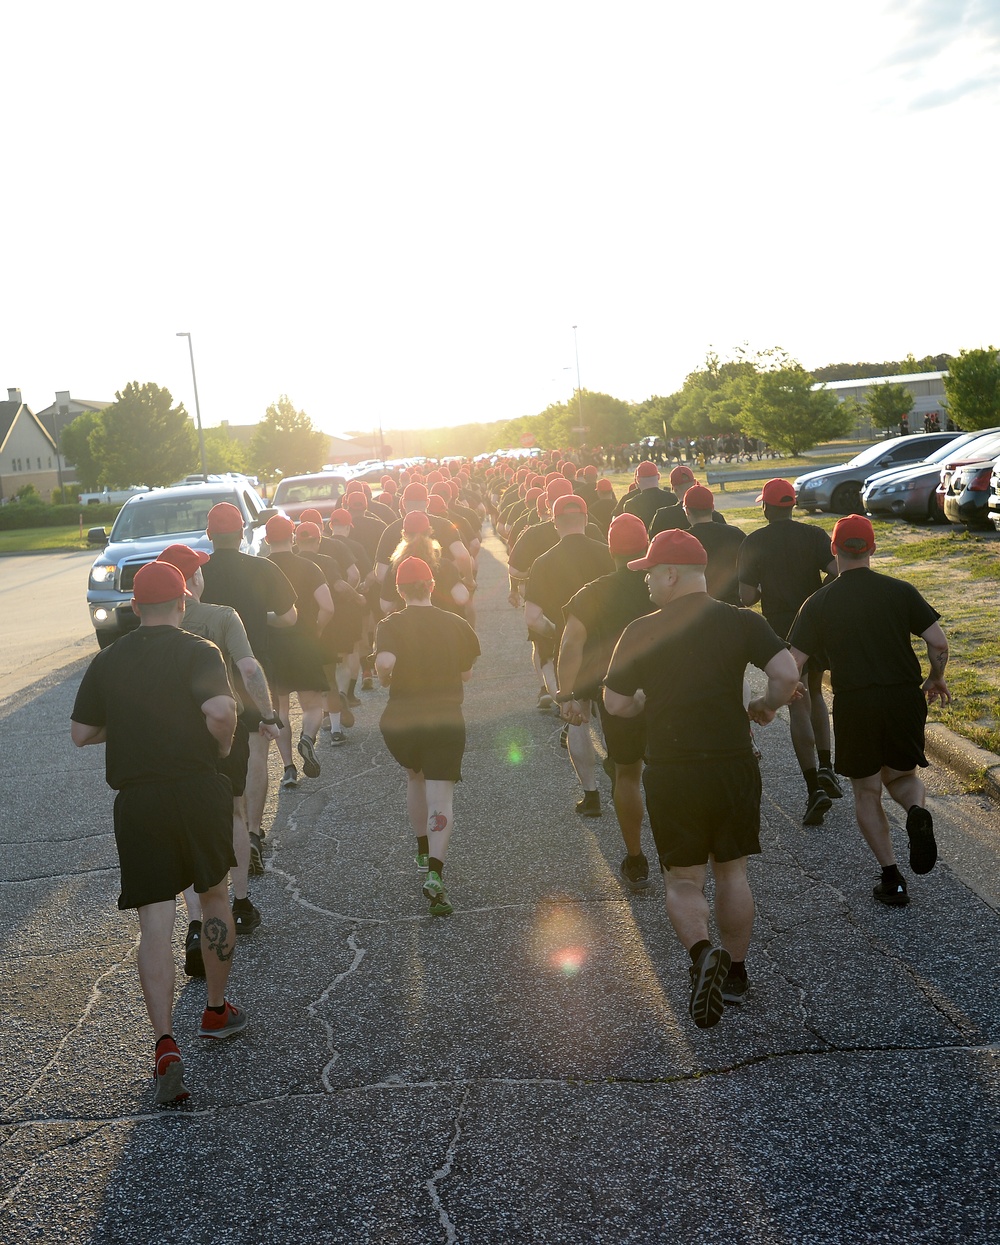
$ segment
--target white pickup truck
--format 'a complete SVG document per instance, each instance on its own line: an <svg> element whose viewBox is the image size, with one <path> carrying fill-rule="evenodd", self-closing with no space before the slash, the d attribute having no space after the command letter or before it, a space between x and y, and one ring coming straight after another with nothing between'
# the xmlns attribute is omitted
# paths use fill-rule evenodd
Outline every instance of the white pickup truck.
<svg viewBox="0 0 1000 1245"><path fill-rule="evenodd" d="M110 490L106 488L98 492L91 492L78 495L78 503L84 505L116 504L125 502L135 495L152 491L148 486L132 486L123 490Z"/></svg>

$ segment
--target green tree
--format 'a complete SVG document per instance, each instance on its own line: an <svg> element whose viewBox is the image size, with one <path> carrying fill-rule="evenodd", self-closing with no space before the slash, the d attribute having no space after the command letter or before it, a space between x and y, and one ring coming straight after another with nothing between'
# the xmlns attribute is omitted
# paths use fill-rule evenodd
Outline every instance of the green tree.
<svg viewBox="0 0 1000 1245"><path fill-rule="evenodd" d="M633 442L636 437L633 410L629 403L604 393L582 390L580 394L576 393L562 408L557 418L553 420L552 430L558 444L565 447L611 445ZM581 397L582 401L582 424L581 419Z"/></svg>
<svg viewBox="0 0 1000 1245"><path fill-rule="evenodd" d="M285 475L305 474L319 470L324 463L328 441L326 435L314 429L311 419L304 411L297 411L287 395L283 395L268 407L264 418L258 425L253 435L248 455L254 474L271 477L278 473Z"/></svg>
<svg viewBox="0 0 1000 1245"><path fill-rule="evenodd" d="M864 399L865 412L873 427L894 430L899 426L901 420L911 412L914 402L912 395L903 385L893 384L887 384L870 387Z"/></svg>
<svg viewBox="0 0 1000 1245"><path fill-rule="evenodd" d="M734 391L740 402L740 424L743 431L766 442L783 454L796 455L820 442L845 434L849 429L850 415L844 411L834 394L823 389L814 389L814 377L778 348L757 356L752 368L744 372L735 383Z"/></svg>
<svg viewBox="0 0 1000 1245"><path fill-rule="evenodd" d="M151 383L130 382L122 391L116 393L114 402L102 411L100 421L89 438L90 451L100 464L100 482L111 488L123 488L133 484L167 485L194 469L198 456L196 433L183 405L172 406L172 396L168 390Z"/></svg>
<svg viewBox="0 0 1000 1245"><path fill-rule="evenodd" d="M100 487L101 477L101 464L92 451L90 441L91 436L101 423L103 413L90 411L78 416L62 429L60 440L61 451L64 462L75 467L76 478L81 486L81 491L95 491Z"/></svg>
<svg viewBox="0 0 1000 1245"><path fill-rule="evenodd" d="M667 439L673 435L675 417L679 407L680 393L666 396L654 395L633 407L634 432L636 437L654 436Z"/></svg>
<svg viewBox="0 0 1000 1245"><path fill-rule="evenodd" d="M214 427L203 430L206 458L207 473L221 474L229 472L247 473L247 448L224 428Z"/></svg>
<svg viewBox="0 0 1000 1245"><path fill-rule="evenodd" d="M741 401L739 383L742 377L753 373L754 365L747 356L745 349L740 348L732 360L722 361L716 351L709 351L703 368L688 375L678 398L673 428L681 434L690 437L718 434L740 430Z"/></svg>
<svg viewBox="0 0 1000 1245"><path fill-rule="evenodd" d="M949 417L964 431L973 431L1000 424L1000 352L991 347L961 351L958 358L952 360L949 375L944 378Z"/></svg>

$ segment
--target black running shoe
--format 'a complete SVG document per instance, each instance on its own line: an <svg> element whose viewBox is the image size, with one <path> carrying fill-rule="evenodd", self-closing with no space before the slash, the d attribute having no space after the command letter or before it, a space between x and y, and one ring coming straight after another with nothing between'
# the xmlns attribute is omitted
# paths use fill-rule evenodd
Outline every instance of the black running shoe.
<svg viewBox="0 0 1000 1245"><path fill-rule="evenodd" d="M832 768L826 767L820 767L817 772L817 779L822 790L832 799L842 798L844 793Z"/></svg>
<svg viewBox="0 0 1000 1245"><path fill-rule="evenodd" d="M188 977L205 978L205 973L201 945L201 937L202 921L194 921L189 924L185 940L185 972Z"/></svg>
<svg viewBox="0 0 1000 1245"><path fill-rule="evenodd" d="M260 925L262 920L260 912L252 903L248 895L245 899L234 899L232 907L235 929L237 934L250 934Z"/></svg>
<svg viewBox="0 0 1000 1245"><path fill-rule="evenodd" d="M641 854L633 860L633 857L626 856L621 863L619 873L629 891L634 894L645 894L650 890L652 883L649 874L648 860Z"/></svg>
<svg viewBox="0 0 1000 1245"><path fill-rule="evenodd" d="M807 804L802 821L803 826L818 826L823 823L824 815L832 806L832 798L821 788L817 787L808 797Z"/></svg>
<svg viewBox="0 0 1000 1245"><path fill-rule="evenodd" d="M292 790L298 788L299 782L297 771L294 765L285 767L281 786L282 790Z"/></svg>
<svg viewBox="0 0 1000 1245"><path fill-rule="evenodd" d="M937 859L937 847L933 829L933 818L927 809L914 805L908 811L906 825L910 848L909 861L911 870L918 875L929 873L933 868Z"/></svg>
<svg viewBox="0 0 1000 1245"><path fill-rule="evenodd" d="M296 748L303 759L303 770L306 777L315 778L321 774L321 768L315 753L313 740L308 735L302 735Z"/></svg>
<svg viewBox="0 0 1000 1245"><path fill-rule="evenodd" d="M576 813L581 816L594 818L602 816L599 790L584 791L583 797L575 806Z"/></svg>
<svg viewBox="0 0 1000 1245"><path fill-rule="evenodd" d="M722 984L729 972L732 957L723 948L706 947L689 970L691 986L689 1012L697 1027L702 1028L713 1027L721 1019L724 1007L722 991Z"/></svg>
<svg viewBox="0 0 1000 1245"><path fill-rule="evenodd" d="M748 991L748 981L746 977L735 976L731 972L725 977L721 987L723 1002L725 1006L741 1005Z"/></svg>
<svg viewBox="0 0 1000 1245"><path fill-rule="evenodd" d="M250 851L249 876L261 876L265 873L263 861L263 840L261 836L251 832L249 835L250 843Z"/></svg>
<svg viewBox="0 0 1000 1245"><path fill-rule="evenodd" d="M873 889L873 896L875 900L887 906L906 906L909 902L906 884L902 878L898 881L887 884L881 880Z"/></svg>

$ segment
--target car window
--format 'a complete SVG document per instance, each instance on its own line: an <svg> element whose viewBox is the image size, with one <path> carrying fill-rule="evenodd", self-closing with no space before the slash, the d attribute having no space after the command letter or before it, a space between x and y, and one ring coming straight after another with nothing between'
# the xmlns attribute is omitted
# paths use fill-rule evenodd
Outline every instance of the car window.
<svg viewBox="0 0 1000 1245"><path fill-rule="evenodd" d="M126 504L117 517L110 536L110 542L137 540L191 533L205 533L209 511L217 502L234 502L234 493L211 493L206 490L188 496L159 498L138 503Z"/></svg>
<svg viewBox="0 0 1000 1245"><path fill-rule="evenodd" d="M260 510L256 503L256 500L252 492L247 490L243 492L243 497L246 507L251 519L255 519L259 516Z"/></svg>
<svg viewBox="0 0 1000 1245"><path fill-rule="evenodd" d="M277 487L274 499L276 506L285 503L298 504L314 502L336 501L344 494L346 487L344 479L338 476L311 480L307 478L293 481L281 481Z"/></svg>

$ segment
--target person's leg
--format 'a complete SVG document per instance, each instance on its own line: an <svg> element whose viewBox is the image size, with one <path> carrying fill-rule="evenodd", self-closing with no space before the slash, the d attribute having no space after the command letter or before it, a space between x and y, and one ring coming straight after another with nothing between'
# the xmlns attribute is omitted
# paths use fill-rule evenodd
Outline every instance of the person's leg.
<svg viewBox="0 0 1000 1245"><path fill-rule="evenodd" d="M278 733L276 744L284 768L287 769L294 766L292 746L292 733L290 721L290 693L285 692L277 694L277 714L283 724Z"/></svg>
<svg viewBox="0 0 1000 1245"><path fill-rule="evenodd" d="M255 731L249 736L249 761L245 794L246 800L246 814L248 830L251 834L262 837L261 825L267 797L268 783L268 757L270 738Z"/></svg>
<svg viewBox="0 0 1000 1245"><path fill-rule="evenodd" d="M419 841L426 837L428 819L426 785L422 772L407 770L407 809L412 831Z"/></svg>
<svg viewBox="0 0 1000 1245"><path fill-rule="evenodd" d="M301 734L309 737L314 743L323 715L323 693L316 691L298 691L298 697L302 713ZM335 687L330 690L331 703L339 703L339 693Z"/></svg>
<svg viewBox="0 0 1000 1245"><path fill-rule="evenodd" d="M202 917L200 901L193 886L186 889L183 893L183 897L189 922L200 922Z"/></svg>
<svg viewBox="0 0 1000 1245"><path fill-rule="evenodd" d="M596 757L589 720L582 723L570 724L567 737L568 750L572 764L585 794L596 792Z"/></svg>
<svg viewBox="0 0 1000 1245"><path fill-rule="evenodd" d="M909 864L915 874L926 874L932 870L938 858L938 851L933 828L933 818L925 806L926 794L924 785L915 768L909 771L899 771L883 766L881 777L883 784L895 802L907 812L906 829L909 841Z"/></svg>
<svg viewBox="0 0 1000 1245"><path fill-rule="evenodd" d="M807 804L803 819L803 826L817 826L822 824L825 813L832 805L832 798L823 788L819 779L816 749L816 738L813 726L813 697L807 689L800 699L790 702L788 706L790 732L794 751L807 788Z"/></svg>
<svg viewBox="0 0 1000 1245"><path fill-rule="evenodd" d="M855 812L859 828L881 867L885 868L896 864L887 818L882 805L882 778L880 772L867 777L850 779L855 797Z"/></svg>
<svg viewBox="0 0 1000 1245"><path fill-rule="evenodd" d="M810 705L810 719L817 755L825 754L829 755L831 748L831 736L830 717L823 691L823 670L809 668L807 675L807 683Z"/></svg>
<svg viewBox="0 0 1000 1245"><path fill-rule="evenodd" d="M203 914L202 939L202 948L207 990L207 1006L220 1007L224 1004L226 987L230 973L235 945L235 929L229 899L227 880L225 876L219 883L200 894Z"/></svg>
<svg viewBox="0 0 1000 1245"><path fill-rule="evenodd" d="M234 796L233 805L233 845L237 863L231 870L233 900L246 900L248 893L248 881L251 847L247 824L245 795Z"/></svg>
<svg viewBox="0 0 1000 1245"><path fill-rule="evenodd" d="M641 783L643 763L641 759L628 765L615 763L615 785L613 799L616 814L627 853L631 856L642 855L641 838L641 831L644 809Z"/></svg>
<svg viewBox="0 0 1000 1245"><path fill-rule="evenodd" d="M884 766L881 772L881 781L891 797L901 808L908 812L914 806L925 808L926 796L925 786L916 769L905 771L898 771Z"/></svg>
<svg viewBox="0 0 1000 1245"><path fill-rule="evenodd" d="M663 870L665 889L665 900L668 917L680 941L689 952L696 944L709 940L709 926L710 910L704 891L707 869L706 865L685 867L673 867Z"/></svg>
<svg viewBox="0 0 1000 1245"><path fill-rule="evenodd" d="M175 973L173 953L171 946L177 900L172 899L139 907L140 941L137 958L140 983L149 1019L156 1039L172 1033L172 1013L174 997Z"/></svg>
<svg viewBox="0 0 1000 1245"><path fill-rule="evenodd" d="M747 857L721 863L713 860L712 867L715 883L715 915L722 945L730 955L734 962L741 963L745 960L751 937L754 918L754 902L747 875Z"/></svg>
<svg viewBox="0 0 1000 1245"><path fill-rule="evenodd" d="M425 780L427 814L426 829L429 846L429 866L431 870L441 874L453 826L454 782L439 780Z"/></svg>

